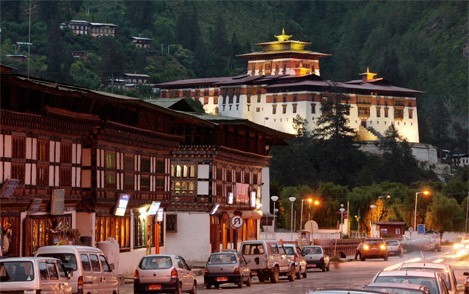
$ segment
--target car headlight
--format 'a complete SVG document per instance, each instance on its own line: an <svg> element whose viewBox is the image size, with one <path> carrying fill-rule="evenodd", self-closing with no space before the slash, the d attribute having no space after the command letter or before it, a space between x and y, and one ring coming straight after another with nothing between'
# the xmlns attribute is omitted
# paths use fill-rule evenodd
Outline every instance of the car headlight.
<svg viewBox="0 0 469 294"><path fill-rule="evenodd" d="M459 243L457 243L453 245L454 250L455 249L459 249L464 247L463 244Z"/></svg>
<svg viewBox="0 0 469 294"><path fill-rule="evenodd" d="M380 250L386 250L386 245L382 244L380 246Z"/></svg>
<svg viewBox="0 0 469 294"><path fill-rule="evenodd" d="M363 251L364 250L366 251L370 249L369 245L365 244L363 247Z"/></svg>

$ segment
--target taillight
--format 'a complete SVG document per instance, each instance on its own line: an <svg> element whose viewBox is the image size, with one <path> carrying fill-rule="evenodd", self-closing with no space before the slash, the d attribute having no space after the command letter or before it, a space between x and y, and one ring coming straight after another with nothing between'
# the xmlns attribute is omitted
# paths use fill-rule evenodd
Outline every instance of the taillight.
<svg viewBox="0 0 469 294"><path fill-rule="evenodd" d="M138 280L139 278L139 272L140 271L136 270L134 272L134 280Z"/></svg>
<svg viewBox="0 0 469 294"><path fill-rule="evenodd" d="M240 273L239 268L240 267L236 267L234 270L234 272L235 274L239 274Z"/></svg>
<svg viewBox="0 0 469 294"><path fill-rule="evenodd" d="M84 286L83 276L79 276L78 279L77 286L77 290L79 294L82 294L83 292L83 284Z"/></svg>
<svg viewBox="0 0 469 294"><path fill-rule="evenodd" d="M171 272L171 279L177 279L178 277L178 273L176 268L173 268Z"/></svg>

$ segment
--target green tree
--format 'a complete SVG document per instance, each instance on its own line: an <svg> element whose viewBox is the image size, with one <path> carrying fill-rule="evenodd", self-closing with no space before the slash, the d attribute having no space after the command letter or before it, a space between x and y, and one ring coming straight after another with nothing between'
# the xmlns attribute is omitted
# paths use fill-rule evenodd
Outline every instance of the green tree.
<svg viewBox="0 0 469 294"><path fill-rule="evenodd" d="M308 136L307 127L308 121L304 118L299 115L298 115L294 118L293 119L293 128L294 128L296 132L298 137Z"/></svg>
<svg viewBox="0 0 469 294"><path fill-rule="evenodd" d="M125 71L126 56L122 44L112 37L108 36L103 36L98 39L99 49L99 54L101 58L98 67L101 73L101 77L104 79L115 78L122 75Z"/></svg>
<svg viewBox="0 0 469 294"><path fill-rule="evenodd" d="M126 8L126 17L137 29L142 30L146 29L151 27L153 23L153 18L155 11L155 6L153 1L123 1Z"/></svg>
<svg viewBox="0 0 469 294"><path fill-rule="evenodd" d="M433 229L442 233L446 231L462 231L464 227L464 215L462 207L460 206L454 198L449 198L438 193L439 194L434 195L432 202L427 209L429 210L426 214L425 221L426 227Z"/></svg>
<svg viewBox="0 0 469 294"><path fill-rule="evenodd" d="M86 68L82 61L75 61L71 66L70 72L72 80L74 84L83 87L93 89L99 89L101 80L99 76L95 72L90 69Z"/></svg>

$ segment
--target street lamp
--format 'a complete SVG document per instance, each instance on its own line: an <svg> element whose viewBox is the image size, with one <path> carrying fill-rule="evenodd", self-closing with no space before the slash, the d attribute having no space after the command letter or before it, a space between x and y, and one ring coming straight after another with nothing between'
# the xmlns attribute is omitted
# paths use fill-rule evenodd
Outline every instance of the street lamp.
<svg viewBox="0 0 469 294"><path fill-rule="evenodd" d="M289 197L289 201L291 202L291 224L290 222L291 230L291 240L293 240L293 204L296 199L296 198L292 196L293 197Z"/></svg>
<svg viewBox="0 0 469 294"><path fill-rule="evenodd" d="M301 204L300 221L300 230L304 229L303 228L303 203L306 201L304 200L308 201L310 208L311 206L311 202L313 202L313 199L309 198L305 199L301 199Z"/></svg>
<svg viewBox="0 0 469 294"><path fill-rule="evenodd" d="M316 200L309 202L309 205L308 210L309 208L308 220L311 220L311 203L312 203L316 206L317 206L321 203L320 202L319 200Z"/></svg>
<svg viewBox="0 0 469 294"><path fill-rule="evenodd" d="M415 194L415 200L414 217L414 223L413 230L416 231L417 219L417 207L418 195L420 195L422 194L426 196L430 194L431 193L427 190L423 190L425 191L417 192Z"/></svg>
<svg viewBox="0 0 469 294"><path fill-rule="evenodd" d="M378 223L380 220L381 214L385 212L384 211L385 201L384 200L390 199L391 197L391 195L384 195L382 196L378 196L378 200L381 199L383 199L383 202L382 206L383 208L381 212L380 211L379 206L378 209Z"/></svg>
<svg viewBox="0 0 469 294"><path fill-rule="evenodd" d="M339 210L341 214L340 229L340 236L342 239L343 229L343 214L345 210L344 205L345 204L340 204L340 206L341 206Z"/></svg>
<svg viewBox="0 0 469 294"><path fill-rule="evenodd" d="M273 223L273 230L275 233L275 229L276 213L276 203L279 198L280 197L273 195L275 196L271 196L271 199L274 203L274 208L273 212L274 210Z"/></svg>

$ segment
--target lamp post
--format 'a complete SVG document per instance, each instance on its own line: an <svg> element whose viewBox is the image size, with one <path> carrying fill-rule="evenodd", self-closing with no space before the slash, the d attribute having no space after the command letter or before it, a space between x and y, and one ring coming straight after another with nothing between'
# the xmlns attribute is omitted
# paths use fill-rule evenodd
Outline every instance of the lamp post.
<svg viewBox="0 0 469 294"><path fill-rule="evenodd" d="M291 230L291 242L293 239L293 206L294 202L296 199L296 198L292 196L293 197L289 197L289 201L291 202L291 224L290 222Z"/></svg>
<svg viewBox="0 0 469 294"><path fill-rule="evenodd" d="M345 204L340 204L340 206L341 206L339 210L341 214L340 229L340 238L342 238L343 230L343 214L345 210L344 205Z"/></svg>
<svg viewBox="0 0 469 294"><path fill-rule="evenodd" d="M279 198L280 197L273 195L275 196L271 196L271 200L274 202L274 206L273 213L274 211L273 222L273 231L275 232L276 215L276 203Z"/></svg>
<svg viewBox="0 0 469 294"><path fill-rule="evenodd" d="M378 206L378 223L380 220L381 214L384 213L385 200L390 199L391 197L391 195L384 195L382 196L378 196L378 200L381 199L383 199L383 205L382 203L383 208L381 212Z"/></svg>
<svg viewBox="0 0 469 294"><path fill-rule="evenodd" d="M417 219L417 207L418 195L429 195L430 193L429 191L425 190L426 191L416 192L415 195L415 200L414 217L414 224L413 228L414 232L416 231Z"/></svg>
<svg viewBox="0 0 469 294"><path fill-rule="evenodd" d="M301 203L300 218L300 230L304 229L303 228L303 204L305 200L307 200L309 204L309 208L310 206L313 201L313 199L312 198L308 198L306 199L301 199ZM309 217L308 220L310 220Z"/></svg>
<svg viewBox="0 0 469 294"><path fill-rule="evenodd" d="M361 219L360 214L360 210L359 208L358 213L359 214L355 215L355 219L357 220L357 227L358 237L360 237L360 217Z"/></svg>

